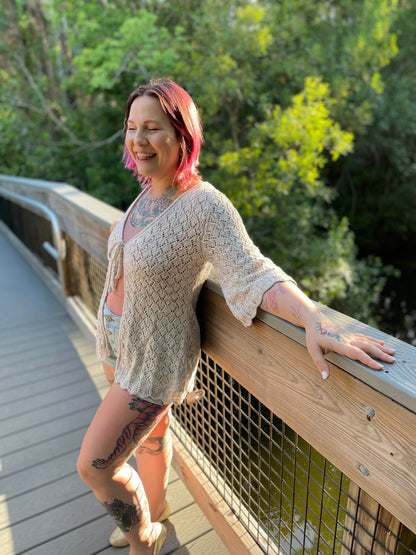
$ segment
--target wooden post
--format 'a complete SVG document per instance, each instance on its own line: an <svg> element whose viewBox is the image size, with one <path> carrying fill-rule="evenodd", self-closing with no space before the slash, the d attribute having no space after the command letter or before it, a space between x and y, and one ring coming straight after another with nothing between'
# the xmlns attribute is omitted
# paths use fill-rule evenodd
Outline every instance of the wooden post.
<svg viewBox="0 0 416 555"><path fill-rule="evenodd" d="M352 553L355 555L384 555L396 553L396 550L399 538L400 522L385 509L378 504L373 498L362 490L354 482L350 482L349 496L345 521L345 530L343 540L343 546L341 551L341 555L348 555Z"/></svg>

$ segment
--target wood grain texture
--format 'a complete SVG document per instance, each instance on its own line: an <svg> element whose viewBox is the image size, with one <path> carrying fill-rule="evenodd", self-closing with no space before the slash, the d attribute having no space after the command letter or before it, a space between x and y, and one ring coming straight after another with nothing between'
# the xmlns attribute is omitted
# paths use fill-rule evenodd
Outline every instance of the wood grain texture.
<svg viewBox="0 0 416 555"><path fill-rule="evenodd" d="M331 377L323 382L304 347L259 321L249 328L245 328L234 319L222 298L212 291L206 290L201 295L200 306L204 351L279 417L411 530L416 531L416 415L337 367L331 364ZM375 410L375 416L368 421L367 406ZM368 475L363 474L362 469L368 469Z"/></svg>

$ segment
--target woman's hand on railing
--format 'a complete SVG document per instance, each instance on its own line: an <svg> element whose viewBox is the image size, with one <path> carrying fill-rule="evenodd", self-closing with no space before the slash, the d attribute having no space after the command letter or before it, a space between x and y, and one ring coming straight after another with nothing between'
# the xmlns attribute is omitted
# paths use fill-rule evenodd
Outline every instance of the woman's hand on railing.
<svg viewBox="0 0 416 555"><path fill-rule="evenodd" d="M321 311L317 311L308 315L305 322L306 341L309 354L325 380L329 375L329 364L325 359L325 355L330 352L334 352L360 362L375 370L379 370L384 367L378 360L388 363L392 363L396 360L391 356L395 353L394 349L385 346L384 341L365 335L346 332L337 324Z"/></svg>
<svg viewBox="0 0 416 555"><path fill-rule="evenodd" d="M375 359L392 364L395 360L392 356L395 351L385 346L383 341L369 336L347 332L320 310L318 306L312 301L293 282L288 281L284 282L278 282L264 294L260 308L305 329L308 352L324 379L328 378L330 370L324 356L330 352L334 352L360 362L376 370L380 370L383 366Z"/></svg>

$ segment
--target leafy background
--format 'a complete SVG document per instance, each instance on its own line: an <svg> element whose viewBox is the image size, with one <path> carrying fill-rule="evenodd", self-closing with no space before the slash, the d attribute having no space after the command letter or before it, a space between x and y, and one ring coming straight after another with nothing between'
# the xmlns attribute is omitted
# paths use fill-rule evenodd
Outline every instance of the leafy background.
<svg viewBox="0 0 416 555"><path fill-rule="evenodd" d="M255 242L269 256L288 271L312 297L415 343L416 295L414 291L416 211L416 131L415 0L203 0L103 0L90 3L78 0L0 0L2 18L0 22L0 173L68 182L123 209L137 193L138 184L120 164L123 146L122 125L126 98L135 86L155 75L169 76L185 87L197 102L204 124L205 142L200 165L202 175L226 193L240 211Z"/></svg>

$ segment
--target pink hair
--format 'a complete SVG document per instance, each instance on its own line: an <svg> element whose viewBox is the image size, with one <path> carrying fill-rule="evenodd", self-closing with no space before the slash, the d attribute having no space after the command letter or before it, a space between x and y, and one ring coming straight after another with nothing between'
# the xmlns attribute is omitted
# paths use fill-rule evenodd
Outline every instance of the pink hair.
<svg viewBox="0 0 416 555"><path fill-rule="evenodd" d="M202 127L197 108L189 94L172 80L162 78L150 80L147 84L137 87L130 95L127 102L124 125L126 131L132 102L137 98L146 95L153 96L159 99L162 108L169 118L176 132L180 145L180 161L173 181L178 183L181 190L185 190L200 181L200 175L197 169L199 161L199 154L203 139ZM152 180L139 174L135 163L125 145L123 156L123 161L126 168L132 170L143 186L149 185Z"/></svg>

